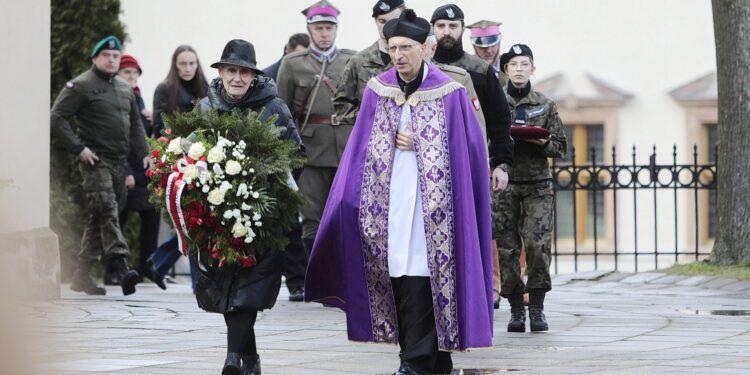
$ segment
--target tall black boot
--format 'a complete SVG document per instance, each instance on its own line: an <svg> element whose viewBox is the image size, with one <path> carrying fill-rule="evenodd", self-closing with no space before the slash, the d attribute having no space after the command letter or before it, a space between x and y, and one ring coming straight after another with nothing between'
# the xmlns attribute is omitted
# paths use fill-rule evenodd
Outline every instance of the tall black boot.
<svg viewBox="0 0 750 375"><path fill-rule="evenodd" d="M89 295L105 295L107 290L96 285L96 281L91 277L90 272L96 261L79 261L71 282L70 289L77 292L83 292Z"/></svg>
<svg viewBox="0 0 750 375"><path fill-rule="evenodd" d="M129 269L126 257L124 256L119 256L112 259L107 263L111 266L115 274L119 275L121 288L125 296L135 293L135 286L140 282L140 276L137 271Z"/></svg>
<svg viewBox="0 0 750 375"><path fill-rule="evenodd" d="M239 354L231 352L227 354L224 366L222 370L222 375L241 375L241 358Z"/></svg>
<svg viewBox="0 0 750 375"><path fill-rule="evenodd" d="M529 294L530 300L529 304L529 308L530 328L532 332L541 331L547 331L549 328L544 314L543 313L544 306L543 305L545 297L545 292L541 291L536 291L532 290Z"/></svg>
<svg viewBox="0 0 750 375"><path fill-rule="evenodd" d="M525 332L526 313L525 308L523 302L523 294L511 294L508 299L511 307L511 318L508 324L507 328L507 332Z"/></svg>

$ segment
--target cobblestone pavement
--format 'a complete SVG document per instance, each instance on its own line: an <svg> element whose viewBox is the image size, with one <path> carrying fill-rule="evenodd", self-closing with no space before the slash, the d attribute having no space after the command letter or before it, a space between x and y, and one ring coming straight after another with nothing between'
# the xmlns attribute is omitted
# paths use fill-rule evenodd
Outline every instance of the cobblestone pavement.
<svg viewBox="0 0 750 375"><path fill-rule="evenodd" d="M545 333L506 333L505 328L510 315L505 300L495 315L494 349L454 354L455 374L490 374L511 372L523 374L750 374L750 316L740 314L750 313L750 282L702 277L685 277L654 273L634 274L591 272L555 277L555 289L547 296L546 313L551 329ZM43 338L43 361L38 365L52 374L162 374L166 375L219 374L225 354L225 326L221 316L200 311L186 282L170 285L168 291L162 291L152 284L140 285L136 294L124 298L117 287L108 287L108 296L94 297L72 292L63 284L62 299L50 302L35 303L30 313L36 335ZM398 367L397 346L347 342L344 313L321 305L288 302L284 287L274 308L259 315L256 331L264 375L285 374L319 375L330 374L390 374Z"/></svg>

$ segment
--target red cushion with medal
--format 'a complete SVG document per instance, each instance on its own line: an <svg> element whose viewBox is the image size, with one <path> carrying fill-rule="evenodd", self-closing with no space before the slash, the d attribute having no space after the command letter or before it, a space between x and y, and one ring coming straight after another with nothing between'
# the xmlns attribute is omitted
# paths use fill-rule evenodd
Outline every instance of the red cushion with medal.
<svg viewBox="0 0 750 375"><path fill-rule="evenodd" d="M544 128L539 127L523 126L511 126L511 136L515 139L533 139L546 138L551 134L549 130Z"/></svg>

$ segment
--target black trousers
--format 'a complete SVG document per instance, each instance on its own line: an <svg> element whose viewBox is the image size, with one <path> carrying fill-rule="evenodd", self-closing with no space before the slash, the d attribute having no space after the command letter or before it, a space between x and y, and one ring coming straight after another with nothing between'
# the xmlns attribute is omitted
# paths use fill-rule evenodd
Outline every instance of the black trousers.
<svg viewBox="0 0 750 375"><path fill-rule="evenodd" d="M152 209L141 210L137 211L140 217L140 224L139 243L140 247L138 271L143 275L147 268L147 261L158 245L158 237L160 221L160 215L158 211L152 208ZM128 220L128 211L126 210L120 213L119 219L121 228L125 228Z"/></svg>
<svg viewBox="0 0 750 375"><path fill-rule="evenodd" d="M434 373L449 373L453 367L450 352L439 352L438 347L430 279L430 277L406 276L395 278L390 278L396 303L398 321L400 354L401 362L408 362L419 370Z"/></svg>
<svg viewBox="0 0 750 375"><path fill-rule="evenodd" d="M285 249L282 272L286 280L286 286L290 292L304 287L305 274L309 255L303 244L301 237L302 233L301 223L295 223L288 234L290 242Z"/></svg>
<svg viewBox="0 0 750 375"><path fill-rule="evenodd" d="M243 356L253 356L257 355L257 348L254 330L254 326L257 316L257 310L245 311L226 313L224 315L225 322L227 326L227 353L237 353Z"/></svg>

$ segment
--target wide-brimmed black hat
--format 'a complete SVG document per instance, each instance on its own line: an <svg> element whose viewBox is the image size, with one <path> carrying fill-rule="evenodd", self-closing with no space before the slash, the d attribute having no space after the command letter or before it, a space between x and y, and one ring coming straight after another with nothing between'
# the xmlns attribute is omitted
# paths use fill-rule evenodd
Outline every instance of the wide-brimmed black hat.
<svg viewBox="0 0 750 375"><path fill-rule="evenodd" d="M221 60L211 65L212 68L218 68L222 65L229 64L247 68L254 70L259 74L264 74L263 71L256 67L256 56L253 44L247 41L238 39L232 39L226 45L221 56Z"/></svg>

